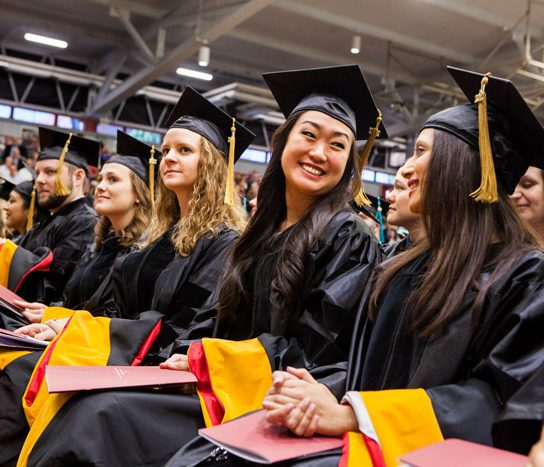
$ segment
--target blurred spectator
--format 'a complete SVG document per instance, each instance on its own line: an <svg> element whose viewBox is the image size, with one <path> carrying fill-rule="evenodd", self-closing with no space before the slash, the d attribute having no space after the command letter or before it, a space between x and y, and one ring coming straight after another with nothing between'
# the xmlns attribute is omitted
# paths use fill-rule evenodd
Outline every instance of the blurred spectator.
<svg viewBox="0 0 544 467"><path fill-rule="evenodd" d="M0 165L0 177L16 185L24 181L32 180L32 175L28 169L24 166L19 170L18 165L19 160L17 160L10 156L6 157L3 165Z"/></svg>

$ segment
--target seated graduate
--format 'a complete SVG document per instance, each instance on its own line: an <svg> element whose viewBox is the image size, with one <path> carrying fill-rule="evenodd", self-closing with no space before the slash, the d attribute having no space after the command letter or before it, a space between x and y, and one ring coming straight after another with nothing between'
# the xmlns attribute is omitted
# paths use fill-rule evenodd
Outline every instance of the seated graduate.
<svg viewBox="0 0 544 467"><path fill-rule="evenodd" d="M404 238L385 248L385 253L389 258L405 250L415 242L419 242L424 234L423 220L420 214L412 212L409 207L409 196L408 179L413 176L413 166L412 159L408 159L405 163L397 172L395 177L393 189L387 194L386 198L389 203L387 215L387 223L398 227L402 227L408 230L409 234Z"/></svg>
<svg viewBox="0 0 544 467"><path fill-rule="evenodd" d="M156 161L160 159L160 151L118 130L117 139L117 153L105 162L100 172L95 193L95 210L100 217L95 229L95 241L78 264L63 293L62 301L53 303L52 306L61 306L75 310L85 309L95 316L116 316L116 310L111 282L114 262L133 250L147 228L151 218L152 195L148 186L151 178L155 179ZM16 332L44 340L51 340L63 325L54 321L40 325L32 325L21 328ZM27 310L22 313L33 323L41 323L46 305L38 302L31 303L19 302Z"/></svg>
<svg viewBox="0 0 544 467"><path fill-rule="evenodd" d="M350 432L348 453L360 465L396 465L398 455L451 436L486 444L492 444L491 430L493 422L508 399L533 373L544 358L544 345L540 335L534 331L544 325L544 258L538 240L526 230L508 197L529 165L544 167L544 130L510 81L452 68L450 72L469 100L480 89L475 103L449 108L430 117L419 134L414 151L414 175L409 179L411 211L423 214L427 239L385 263L377 275L371 292L362 307L354 333L347 379L348 392L342 405L304 369L293 369L274 375L274 382L263 404L271 421L282 423L299 435L323 434L337 436ZM330 454L331 465L339 460Z"/></svg>
<svg viewBox="0 0 544 467"><path fill-rule="evenodd" d="M5 199L6 203L3 208L5 215L5 226L11 233L11 240L17 245L26 233L29 224L30 206L34 185L34 181L28 181L22 182L16 185L5 180L0 187L0 198ZM30 225L32 225L32 219L30 219Z"/></svg>
<svg viewBox="0 0 544 467"><path fill-rule="evenodd" d="M537 167L531 166L521 178L514 192L511 197L520 216L544 239L544 172Z"/></svg>
<svg viewBox="0 0 544 467"><path fill-rule="evenodd" d="M165 315L164 328L169 323L173 329L183 328L191 322L193 316L192 307L199 308L215 288L223 270L223 260L231 245L245 227L247 218L237 194L233 191L231 182L234 164L253 140L254 134L236 121L234 128L235 136L228 138L233 126L233 119L191 88L187 87L166 122L168 128L161 145L163 155L159 168L158 193L155 212L140 251L133 252L122 261L117 263L113 274L115 299L120 317L131 319L148 310L156 310Z"/></svg>
<svg viewBox="0 0 544 467"><path fill-rule="evenodd" d="M350 336L362 290L371 272L381 258L379 245L365 224L347 205L351 199L350 186L355 180L355 193L359 193L362 162L355 151L355 137L365 138L379 115L358 65L266 75L271 86L287 120L273 136L272 156L259 190L259 203L255 215L234 247L223 280L210 300L211 308L203 307L186 333L180 333L180 340L162 350L186 350L187 338L215 336L221 339L207 339L191 344L188 356L192 371L202 377L199 396L138 391L109 391L101 394L80 396L69 401L51 422L30 452L27 465L38 464L46 459L108 465L163 465L205 422L218 423L259 407L271 380L271 368L283 369L290 364L307 365L317 377L341 394L344 388L338 385L345 368ZM205 380L212 373L222 379L214 386L229 402L216 402L214 407L226 409L223 414L214 413L206 401ZM105 442L89 449L84 432L99 427L105 428L100 437ZM187 357L176 354L163 367L187 368ZM209 372L201 371L205 361ZM163 144L163 158L168 157Z"/></svg>
<svg viewBox="0 0 544 467"><path fill-rule="evenodd" d="M99 143L73 135L39 127L41 151L36 164L36 180L35 185L37 201L41 207L49 211L49 215L43 216L33 225L20 242L18 247L33 252L45 246L52 251L53 257L48 272L33 273L18 287L17 294L29 302L38 301L48 304L61 298L65 286L77 263L93 240L93 233L97 218L93 209L87 205L83 192L83 188L88 174L88 164L97 166Z"/></svg>

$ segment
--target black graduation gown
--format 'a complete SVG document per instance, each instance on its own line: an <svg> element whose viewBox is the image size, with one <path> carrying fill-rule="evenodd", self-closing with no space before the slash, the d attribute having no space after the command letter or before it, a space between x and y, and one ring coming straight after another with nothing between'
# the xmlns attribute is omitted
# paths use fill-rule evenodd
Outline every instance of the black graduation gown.
<svg viewBox="0 0 544 467"><path fill-rule="evenodd" d="M100 249L96 250L94 245L78 264L64 290L62 300L58 305L71 309L88 311L95 316L101 316L116 317L117 311L114 302L112 279L113 268L115 261L129 253L134 247L124 247L119 242L120 238L116 236L110 236L103 241Z"/></svg>
<svg viewBox="0 0 544 467"><path fill-rule="evenodd" d="M528 454L531 448L540 438L544 420L544 363L540 368L516 393L507 403L499 417L493 425L493 439L495 446L524 454Z"/></svg>
<svg viewBox="0 0 544 467"><path fill-rule="evenodd" d="M277 250L266 256L254 273L253 298L236 324L215 326L215 337L239 340L257 337L263 343L274 368L297 364L306 365L331 388L342 392L350 333L361 293L370 274L381 257L379 246L366 224L353 213L345 211L336 215L310 250L307 261L304 288L301 292L300 308L295 315L286 320L280 316L271 316L268 297L270 292L270 265L275 263ZM112 391L77 399L77 404L70 401L64 406L35 446L29 459L29 465L38 466L57 465L46 459L68 460L93 464L116 465L163 465L178 449L195 436L203 421L199 401L195 395L150 394L139 391L129 392ZM179 334L185 339L196 334L210 336L215 325L215 315L209 306L196 315L193 324L199 331ZM101 437L109 440L101 448L95 445L92 453L77 441L85 438L85 431L96 427L97 423L110 429ZM123 430L115 425L116 420L129 420L130 430ZM102 407L98 421L88 414L96 412L97 407ZM166 349L178 350L181 340ZM272 242L281 241L281 233ZM116 450L108 449L108 445L116 446Z"/></svg>
<svg viewBox="0 0 544 467"><path fill-rule="evenodd" d="M49 247L53 253L53 260L48 273L33 273L22 285L18 291L19 295L28 301L38 301L48 304L60 300L65 286L71 276L76 265L94 239L94 228L97 221L97 216L93 209L89 207L84 198L80 198L64 206L55 214L41 220L27 233L20 243L21 247L33 252L42 247Z"/></svg>
<svg viewBox="0 0 544 467"><path fill-rule="evenodd" d="M544 327L544 254L534 251L524 255L490 290L481 325L474 329L471 313L476 291L469 291L463 303L463 313L445 331L426 340L407 330L411 309L407 297L419 283L429 257L428 253L416 259L398 274L382 297L375 323L368 320L366 314L369 289L365 290L365 295L354 331L348 366L348 389L354 391L376 391L388 389L424 388L429 396L441 430L445 438L454 437L491 445L491 427L508 398L527 380L544 360L544 342L540 333L535 331ZM216 446L201 439L196 439L187 445L169 462L168 467L216 465L215 461L208 458ZM290 466L337 466L341 455L340 451L331 451L310 459L281 463ZM228 454L224 467L247 464L234 456ZM480 278L480 282L489 277L489 271L484 271ZM490 247L489 260L496 254L495 247ZM518 441L528 433L518 433Z"/></svg>
<svg viewBox="0 0 544 467"><path fill-rule="evenodd" d="M406 298L419 283L430 253L420 256L398 274L382 297L376 320L372 322L366 318L366 303L364 303L355 328L348 370L348 389L358 391L411 388L424 388L430 398L440 428L445 438L455 437L485 444L492 444L491 427L505 403L512 395L535 371L544 359L544 341L534 330L544 327L544 255L536 250L526 253L504 274L488 293L480 323L474 325L472 309L477 292L475 287L467 292L458 318L440 333L429 338L422 338L417 333L407 331L412 308ZM488 262L494 258L500 246L495 244L488 249ZM478 283L483 283L490 275L489 268L484 268Z"/></svg>
<svg viewBox="0 0 544 467"><path fill-rule="evenodd" d="M117 316L128 319L134 319L141 313L151 309L155 284L160 274L175 257L175 250L170 238L171 234L171 228L149 246L142 250L134 251L115 263L113 273L113 291Z"/></svg>

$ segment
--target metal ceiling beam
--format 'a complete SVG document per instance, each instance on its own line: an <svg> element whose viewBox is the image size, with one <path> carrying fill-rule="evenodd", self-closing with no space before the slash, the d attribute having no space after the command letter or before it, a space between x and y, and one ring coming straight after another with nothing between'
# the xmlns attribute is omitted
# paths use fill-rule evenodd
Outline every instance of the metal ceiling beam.
<svg viewBox="0 0 544 467"><path fill-rule="evenodd" d="M360 34L403 45L405 47L454 61L467 64L476 62L476 57L472 55L454 50L446 47L435 45L428 41L419 39L409 36L368 23L355 20L349 17L338 15L330 11L314 7L306 3L301 3L285 0L281 0L275 5L283 10L320 21L325 23L334 25Z"/></svg>
<svg viewBox="0 0 544 467"><path fill-rule="evenodd" d="M227 35L234 38L260 46L282 51L289 54L306 58L323 65L352 63L360 61L354 56L345 56L334 54L328 54L320 50L268 36L247 31L239 30L232 30ZM364 63L361 68L367 73L379 76L383 76L385 71L384 68L368 63ZM405 74L395 74L398 79L408 83L415 83L415 78Z"/></svg>
<svg viewBox="0 0 544 467"><path fill-rule="evenodd" d="M113 6L110 10L110 15L116 16L123 25L130 36L134 42L147 59L153 64L156 60L155 56L130 20L130 11L123 8L123 9Z"/></svg>
<svg viewBox="0 0 544 467"><path fill-rule="evenodd" d="M518 17L513 18L511 17L505 18L494 13L491 8L485 9L472 5L468 2L464 2L449 0L421 0L425 3L439 7L444 10L469 18L476 20L482 23L504 29L511 29L517 21ZM524 9L522 13L526 13ZM519 16L522 16L521 11Z"/></svg>
<svg viewBox="0 0 544 467"><path fill-rule="evenodd" d="M193 56L198 50L201 45L195 38L191 37L174 49L159 63L147 67L136 73L101 99L96 101L92 111L94 115L110 109L131 95L135 94L139 89L161 76L175 69L177 65ZM271 4L275 0L251 0L235 11L214 23L201 33L201 38L211 43L246 20Z"/></svg>
<svg viewBox="0 0 544 467"><path fill-rule="evenodd" d="M129 10L136 14L150 18L158 19L164 16L169 10L165 8L158 8L149 4L151 2L139 2L128 0L85 0L86 2L91 3L100 4L109 7L113 6Z"/></svg>

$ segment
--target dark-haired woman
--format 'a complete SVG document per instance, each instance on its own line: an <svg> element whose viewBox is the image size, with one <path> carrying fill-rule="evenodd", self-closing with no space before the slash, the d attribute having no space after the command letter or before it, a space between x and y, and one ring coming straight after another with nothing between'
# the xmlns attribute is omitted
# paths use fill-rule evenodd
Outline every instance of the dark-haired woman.
<svg viewBox="0 0 544 467"><path fill-rule="evenodd" d="M273 155L260 187L258 211L235 246L224 279L211 300L213 306L201 309L187 332L178 332L179 339L166 340L167 331L161 330L162 354L167 356L174 352L186 349L187 339L214 336L222 339L203 339L202 345L205 351L217 351L216 355L206 354L208 368L222 371L242 389L254 393L261 400L270 378L270 368L278 369L295 364L307 366L322 381L340 394L351 331L362 287L380 257L379 246L366 226L348 207L352 180L360 166L354 151L355 135L365 134L375 123L378 113L369 94L367 100L355 104L366 106L367 117L358 112L357 131L353 112L342 98L327 96L349 110L350 119L343 113L330 115L323 110L323 100L306 107L303 97L312 97L312 81L320 78L308 71L297 110L289 109L287 122L276 132L273 141ZM110 400L109 406L116 416L132 426L131 432L114 429L116 450L86 458L98 463L161 465L187 441L193 437L204 422L197 397L174 394L132 394L112 400L110 392L94 399ZM56 440L41 440L29 459L29 465L41 465L39 460L71 450L78 434L51 430ZM65 405L62 426L69 426L93 406L92 398L86 397L87 401L79 400L79 409ZM174 355L163 367L186 368L186 356ZM356 75L355 86L357 95L365 92L363 79L358 67L350 68ZM222 420L243 409L226 404ZM232 404L236 390L230 394L223 381L214 386L217 391L221 386ZM342 69L326 70L329 86ZM203 402L204 420L217 418ZM190 349L189 358L195 366L204 363ZM247 410L251 410L251 403L243 398L239 401ZM255 371L263 368L264 377ZM256 377L248 384L251 374Z"/></svg>
<svg viewBox="0 0 544 467"><path fill-rule="evenodd" d="M17 244L25 234L27 229L28 215L30 204L31 194L34 186L33 181L26 181L15 185L5 181L2 188L6 185L10 188L8 195L7 201L4 207L5 217L5 225L12 233L12 241Z"/></svg>
<svg viewBox="0 0 544 467"><path fill-rule="evenodd" d="M274 382L264 403L270 421L283 423L298 435L310 436L316 433L339 436L349 432L345 461L364 465L371 458L375 465L395 465L399 456L418 447L452 436L491 445L491 427L501 408L544 359L544 344L538 332L544 324L544 257L539 248L539 242L525 229L508 197L530 162L537 162L542 153L544 131L510 82L455 69L450 72L468 96L473 96L483 82L477 103L448 109L433 116L427 121L416 142L414 153L414 174L409 181L411 210L423 214L427 239L383 264L363 305L354 334L347 379L348 392L342 405L305 370L292 369L274 375ZM489 142L486 132L485 109L489 112ZM330 466L338 462L338 455L329 454ZM493 159L499 181L496 187Z"/></svg>

